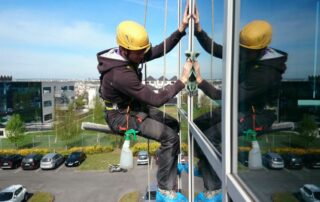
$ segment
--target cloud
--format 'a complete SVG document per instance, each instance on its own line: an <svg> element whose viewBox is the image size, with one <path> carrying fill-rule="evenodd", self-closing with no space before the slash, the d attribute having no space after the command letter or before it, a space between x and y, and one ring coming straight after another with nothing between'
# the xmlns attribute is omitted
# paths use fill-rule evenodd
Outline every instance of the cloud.
<svg viewBox="0 0 320 202"><path fill-rule="evenodd" d="M6 75L11 75L15 78L48 78L53 79L57 78L72 79L94 78L98 79L97 63L96 58L94 54L88 56L88 55L49 53L44 53L33 51L27 50L5 49L1 49L0 52L1 57L0 62L0 70L1 74Z"/></svg>
<svg viewBox="0 0 320 202"><path fill-rule="evenodd" d="M35 13L24 10L8 10L0 13L0 40L15 43L23 43L41 46L54 47L73 47L94 48L98 47L100 43L107 44L114 44L114 36L105 32L103 25L87 21L73 21L69 22L59 17L53 17L49 14L39 13Z"/></svg>
<svg viewBox="0 0 320 202"><path fill-rule="evenodd" d="M96 59L96 53L106 47L111 47L115 46L114 33L108 33L104 26L97 23L86 21L71 21L65 18L57 16L51 13L35 12L14 9L14 10L0 11L0 73L6 75L11 75L15 78L72 78L76 79L92 77L98 78L98 73L96 69L97 62Z"/></svg>

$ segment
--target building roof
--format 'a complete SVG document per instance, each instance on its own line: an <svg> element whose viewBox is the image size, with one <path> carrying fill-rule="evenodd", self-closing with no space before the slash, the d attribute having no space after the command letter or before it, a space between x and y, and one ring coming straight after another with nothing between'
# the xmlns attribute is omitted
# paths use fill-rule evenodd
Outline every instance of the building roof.
<svg viewBox="0 0 320 202"><path fill-rule="evenodd" d="M170 80L171 81L176 81L177 80L177 76L173 76Z"/></svg>
<svg viewBox="0 0 320 202"><path fill-rule="evenodd" d="M155 81L155 78L151 76L149 76L145 79L148 81Z"/></svg>
<svg viewBox="0 0 320 202"><path fill-rule="evenodd" d="M163 81L165 78L165 81L168 81L168 79L163 76L162 76L158 78L159 81Z"/></svg>

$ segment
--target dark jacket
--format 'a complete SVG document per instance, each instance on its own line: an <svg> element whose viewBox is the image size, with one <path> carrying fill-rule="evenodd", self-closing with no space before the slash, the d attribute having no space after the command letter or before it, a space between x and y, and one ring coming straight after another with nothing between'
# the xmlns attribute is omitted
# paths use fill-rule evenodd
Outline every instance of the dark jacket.
<svg viewBox="0 0 320 202"><path fill-rule="evenodd" d="M264 108L266 104L273 102L277 99L282 78L282 74L285 72L286 68L287 53L271 48L265 48L255 60L248 61L244 56L239 62L240 65L239 70L239 92L238 96L239 102L239 111L244 112L251 111L253 105L258 110ZM204 31L200 32L195 32L195 35L203 48L209 53L211 52L211 46L213 42L213 51L212 55L221 59L223 50L222 46L212 41ZM221 91L220 95L215 88L204 80L198 87L204 91L207 95L213 99L221 98Z"/></svg>
<svg viewBox="0 0 320 202"><path fill-rule="evenodd" d="M119 106L126 107L130 101L131 106L138 109L144 105L149 105L157 107L161 106L178 93L182 89L184 88L184 84L180 80L162 90L157 93L154 92L149 88L141 83L142 77L141 71L138 67L139 64L131 64L124 58L118 54L118 50L117 47L97 53L98 63L98 69L101 76L101 96L103 99L113 103L118 103ZM164 52L164 42L150 49L145 55L143 62L146 62L163 56ZM166 39L166 52L170 52L174 47L185 34L185 32L181 33L177 30L171 36Z"/></svg>

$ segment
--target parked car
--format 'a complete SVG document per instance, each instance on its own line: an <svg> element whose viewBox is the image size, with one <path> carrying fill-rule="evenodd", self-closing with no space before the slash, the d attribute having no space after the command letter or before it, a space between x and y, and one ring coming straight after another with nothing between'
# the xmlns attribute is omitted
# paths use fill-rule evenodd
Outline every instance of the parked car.
<svg viewBox="0 0 320 202"><path fill-rule="evenodd" d="M250 151L239 151L238 154L238 161L245 166L248 167L249 152Z"/></svg>
<svg viewBox="0 0 320 202"><path fill-rule="evenodd" d="M10 154L12 155L8 155L3 158L1 166L2 169L11 169L20 167L22 160L23 156L19 154Z"/></svg>
<svg viewBox="0 0 320 202"><path fill-rule="evenodd" d="M79 166L86 158L86 154L84 152L80 151L75 151L77 152L72 152L67 158L65 162L65 166Z"/></svg>
<svg viewBox="0 0 320 202"><path fill-rule="evenodd" d="M188 159L187 155L183 152L181 152L180 155L180 162L183 164L187 164L187 159Z"/></svg>
<svg viewBox="0 0 320 202"><path fill-rule="evenodd" d="M28 197L27 189L23 186L18 184L19 185L12 185L4 189L0 192L0 201L12 202L16 202L27 201Z"/></svg>
<svg viewBox="0 0 320 202"><path fill-rule="evenodd" d="M262 157L262 161L264 165L265 166L269 168L277 169L281 169L284 168L284 163L283 159L279 154L271 152L269 152L265 154Z"/></svg>
<svg viewBox="0 0 320 202"><path fill-rule="evenodd" d="M313 168L315 169L320 168L320 154L307 154L303 156L303 161L304 165L308 168Z"/></svg>
<svg viewBox="0 0 320 202"><path fill-rule="evenodd" d="M50 154L46 154L41 160L41 161L40 165L41 169L53 169L59 166L64 162L64 158L61 154L55 153L48 153Z"/></svg>
<svg viewBox="0 0 320 202"><path fill-rule="evenodd" d="M144 202L155 202L156 200L157 184L155 183L151 183L150 186L150 190L148 186L147 186L145 194L144 193L143 198ZM150 201L149 198L149 191L150 193Z"/></svg>
<svg viewBox="0 0 320 202"><path fill-rule="evenodd" d="M2 164L2 162L4 158L4 155L0 155L0 167Z"/></svg>
<svg viewBox="0 0 320 202"><path fill-rule="evenodd" d="M285 154L283 154L281 155L284 161L284 164L286 168L291 169L302 169L303 167L303 161L301 156L295 154L289 153Z"/></svg>
<svg viewBox="0 0 320 202"><path fill-rule="evenodd" d="M30 154L26 156L22 159L22 161L21 165L22 169L26 170L29 169L38 169L40 167L40 163L43 156L44 155L38 154Z"/></svg>
<svg viewBox="0 0 320 202"><path fill-rule="evenodd" d="M313 184L306 184L302 187L301 186L300 191L302 199L306 202L320 202L320 187L317 186Z"/></svg>
<svg viewBox="0 0 320 202"><path fill-rule="evenodd" d="M149 156L147 151L139 151L137 155L137 165L147 165L149 161Z"/></svg>

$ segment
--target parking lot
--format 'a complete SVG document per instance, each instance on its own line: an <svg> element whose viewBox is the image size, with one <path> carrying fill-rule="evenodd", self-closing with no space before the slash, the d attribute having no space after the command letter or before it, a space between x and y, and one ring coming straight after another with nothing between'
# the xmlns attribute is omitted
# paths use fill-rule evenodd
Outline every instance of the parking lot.
<svg viewBox="0 0 320 202"><path fill-rule="evenodd" d="M145 189L147 184L147 166L134 166L134 168L125 173L110 173L106 170L102 171L78 171L78 169L74 167L65 167L63 164L55 170L43 170L39 169L35 170L22 170L21 168L10 170L0 170L0 189L13 184L21 184L25 186L30 194L40 191L52 193L55 197L55 201L60 202L66 202L75 201L79 202L92 201L100 202L111 201L109 202L117 201L126 193L134 191L138 191L142 193ZM156 168L154 166L151 170L151 180L155 179Z"/></svg>
<svg viewBox="0 0 320 202"><path fill-rule="evenodd" d="M145 194L148 181L148 165L137 165L137 159L135 159L134 168L130 169L126 172L118 172L110 173L108 169L108 163L106 162L105 170L79 171L78 167L67 167L63 164L55 169L49 170L42 170L41 168L34 170L24 170L20 167L16 169L10 169L0 170L0 190L10 185L17 184L21 184L26 187L29 194L29 199L35 192L48 192L52 194L57 202L67 202L71 201L84 202L90 201L99 202L117 202L124 194L138 191L140 194L140 201L143 201L141 197ZM156 181L156 177L157 165L152 157L150 169L150 182L154 184ZM183 193L187 195L188 183L188 178L186 173L183 173L182 182ZM195 191L199 192L203 189L202 180L201 178L195 178Z"/></svg>
<svg viewBox="0 0 320 202"><path fill-rule="evenodd" d="M64 164L53 170L44 170L40 169L34 170L22 170L21 168L10 170L0 170L0 189L13 184L23 184L31 194L39 191L52 193L55 197L55 201L62 202L76 201L80 202L91 201L100 202L111 201L109 202L117 201L126 193L137 191L141 192L140 199L145 191L147 184L147 165L137 166L135 161L134 168L125 173L121 172L109 173L107 169L100 171L79 171L77 167L65 167ZM302 185L307 183L320 184L320 170L303 168L302 170L290 170L286 169L278 170L265 169L253 171L249 170L239 172L239 177L247 184L262 202L271 200L272 193L279 192L292 192L299 200L299 189ZM195 181L195 190L198 192L202 190L202 179L196 176ZM151 181L156 181L156 172L157 168L154 162L151 168L150 177ZM182 178L183 192L187 193L187 175L184 173Z"/></svg>
<svg viewBox="0 0 320 202"><path fill-rule="evenodd" d="M265 168L261 170L250 171L250 170L238 173L241 178L258 198L263 202L270 202L271 200L272 193L279 192L289 192L293 193L296 198L299 199L299 188L303 186L303 184L309 183L310 184L315 184L320 185L320 169L310 169L304 168L301 170L291 170L287 169L277 170L272 170Z"/></svg>

